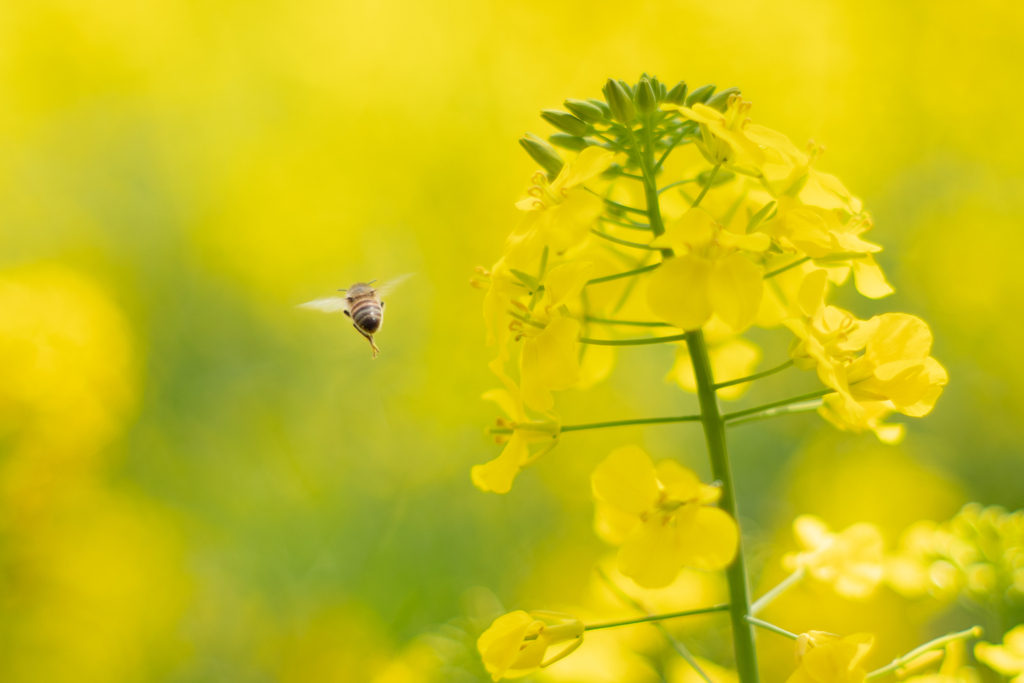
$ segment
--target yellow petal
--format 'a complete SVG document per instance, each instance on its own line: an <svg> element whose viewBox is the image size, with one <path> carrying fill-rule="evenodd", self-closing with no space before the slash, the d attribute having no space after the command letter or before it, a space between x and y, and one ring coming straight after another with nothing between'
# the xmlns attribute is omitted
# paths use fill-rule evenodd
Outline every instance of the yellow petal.
<svg viewBox="0 0 1024 683"><path fill-rule="evenodd" d="M856 288L863 295L869 298L876 299L892 294L894 290L886 280L880 268L870 254L864 258L853 260L852 264Z"/></svg>
<svg viewBox="0 0 1024 683"><path fill-rule="evenodd" d="M570 170L564 184L565 189L571 188L584 183L603 172L611 165L614 155L612 151L599 147L591 146L582 151L571 165Z"/></svg>
<svg viewBox="0 0 1024 683"><path fill-rule="evenodd" d="M542 212L543 220L539 222L539 229L546 242L557 254L579 245L589 236L591 228L603 210L603 203L599 198L581 189L569 190L560 204Z"/></svg>
<svg viewBox="0 0 1024 683"><path fill-rule="evenodd" d="M654 273L650 280L648 288L648 305L655 316L681 329L691 330L700 328L711 316L711 305L708 299L708 281L711 271L711 264L706 260L689 255L667 259Z"/></svg>
<svg viewBox="0 0 1024 683"><path fill-rule="evenodd" d="M679 541L682 548L681 562L686 566L708 571L724 568L733 562L738 546L738 528L734 520L723 510L713 507L695 506L696 510L688 525L684 525L680 516L678 528Z"/></svg>
<svg viewBox="0 0 1024 683"><path fill-rule="evenodd" d="M974 653L978 660L1004 675L1010 676L1024 672L1024 654L1020 654L1005 646L998 646L983 642L979 642L975 647Z"/></svg>
<svg viewBox="0 0 1024 683"><path fill-rule="evenodd" d="M796 248L812 258L820 258L829 254L832 249L832 241L825 222L819 215L807 209L794 209L785 215L785 231L788 238Z"/></svg>
<svg viewBox="0 0 1024 683"><path fill-rule="evenodd" d="M676 530L665 515L655 513L633 532L620 548L618 556L618 566L621 573L645 588L659 588L669 585L676 577L680 571L682 550Z"/></svg>
<svg viewBox="0 0 1024 683"><path fill-rule="evenodd" d="M693 471L684 467L674 460L662 460L656 465L657 478L661 483L668 497L677 501L687 501L696 499L699 495L701 490L701 482Z"/></svg>
<svg viewBox="0 0 1024 683"><path fill-rule="evenodd" d="M521 393L524 403L534 410L542 412L550 411L554 406L554 401L548 383L543 375L538 348L537 337L525 339L522 349L520 360Z"/></svg>
<svg viewBox="0 0 1024 683"><path fill-rule="evenodd" d="M594 264L588 261L574 261L553 268L544 279L546 305L547 309L556 309L579 296L588 281L592 276Z"/></svg>
<svg viewBox="0 0 1024 683"><path fill-rule="evenodd" d="M625 512L612 505L598 500L595 506L595 516L594 525L595 531L599 538L611 545L621 545L637 527L640 523L640 519L637 515Z"/></svg>
<svg viewBox="0 0 1024 683"><path fill-rule="evenodd" d="M813 550L823 546L830 542L833 535L826 523L816 516L804 514L797 517L793 524L794 535L804 548Z"/></svg>
<svg viewBox="0 0 1024 683"><path fill-rule="evenodd" d="M579 337L579 323L572 318L561 317L549 324L537 338L537 342L540 364L548 385L553 390L563 390L573 387L579 380L579 358L577 352L577 344Z"/></svg>
<svg viewBox="0 0 1024 683"><path fill-rule="evenodd" d="M486 392L480 397L486 400L495 401L507 416L513 420L521 420L526 418L522 414L522 410L520 405L507 389L494 389Z"/></svg>
<svg viewBox="0 0 1024 683"><path fill-rule="evenodd" d="M716 315L736 332L740 332L748 327L753 321L759 309L763 292L763 282L761 270L748 259L738 253L715 262L708 279L708 299Z"/></svg>
<svg viewBox="0 0 1024 683"><path fill-rule="evenodd" d="M655 468L649 456L640 447L633 445L627 445L614 450L595 470L591 477L592 488L595 496L624 512L637 516L651 509L657 501L658 493L656 473Z"/></svg>
<svg viewBox="0 0 1024 683"><path fill-rule="evenodd" d="M474 485L482 491L503 494L510 491L514 478L519 472L522 464L528 459L529 455L526 439L522 432L516 431L511 437L499 457L485 464L474 466L471 471L471 477Z"/></svg>
<svg viewBox="0 0 1024 683"><path fill-rule="evenodd" d="M517 657L524 639L536 620L526 612L520 610L499 617L478 639L477 647L486 668L495 681L499 680Z"/></svg>
<svg viewBox="0 0 1024 683"><path fill-rule="evenodd" d="M823 269L813 271L805 276L799 290L797 298L798 304L805 315L812 316L824 303L824 299L828 277L828 272Z"/></svg>
<svg viewBox="0 0 1024 683"><path fill-rule="evenodd" d="M929 355L932 342L932 335L926 323L915 316L898 313L888 313L877 317L877 326L866 345L865 354L872 364L879 365L896 361L913 360L922 360Z"/></svg>
<svg viewBox="0 0 1024 683"><path fill-rule="evenodd" d="M742 337L734 337L709 348L709 356L715 380L720 383L733 380L753 374L762 356L761 349L754 343ZM735 400L741 397L750 387L750 382L731 386L718 390L718 398L726 400Z"/></svg>
<svg viewBox="0 0 1024 683"><path fill-rule="evenodd" d="M616 359L616 348L612 346L594 345L585 345L582 352L583 356L580 362L579 381L575 387L582 390L590 388L606 379L611 373L614 368Z"/></svg>
<svg viewBox="0 0 1024 683"><path fill-rule="evenodd" d="M720 227L711 215L700 207L688 209L679 220L667 228L665 234L652 243L656 246L664 246L684 250L704 248L713 240Z"/></svg>

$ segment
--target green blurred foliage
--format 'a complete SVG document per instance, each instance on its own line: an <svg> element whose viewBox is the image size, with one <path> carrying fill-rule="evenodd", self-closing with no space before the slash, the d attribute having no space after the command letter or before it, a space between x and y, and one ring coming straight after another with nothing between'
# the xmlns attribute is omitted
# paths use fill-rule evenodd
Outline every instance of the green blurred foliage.
<svg viewBox="0 0 1024 683"><path fill-rule="evenodd" d="M812 414L738 428L731 437L742 508L762 588L781 576L777 558L793 546L788 526L795 513L814 512L836 527L863 519L880 524L890 543L915 519L948 519L967 499L1024 508L1024 365L1020 361L1024 292L1017 262L1023 246L1022 8L1017 2L732 2L416 2L42 0L0 5L0 583L0 680L11 681L414 681L410 638L458 614L460 597L472 586L488 586L511 608L585 602L591 565L608 551L593 537L588 474L615 445L638 441L656 458L677 457L707 477L702 439L693 424L574 434L502 498L473 490L468 469L497 452L480 430L495 417L478 395L490 387L478 292L466 286L474 265L494 261L534 166L515 141L524 131L553 132L536 114L568 97L594 97L607 76L634 79L640 72L741 87L759 123L829 147L821 165L866 201L896 295L884 302L842 301L860 315L899 309L929 320L951 382L933 415L912 425L902 447L879 446L870 436L839 435ZM795 590L771 615L790 629L873 630L881 639L872 661L882 662L940 628L890 592L859 606L816 595L812 587ZM559 399L566 422L690 412L696 401L665 381L671 350L624 349L614 377L594 390ZM353 282L409 272L417 276L392 298L377 360L346 321L293 308ZM741 404L752 405L814 388L815 378L791 370L760 383ZM764 673L776 681L791 670L790 644L763 638ZM766 368L785 356L785 334L762 333ZM699 655L728 652L714 636Z"/></svg>

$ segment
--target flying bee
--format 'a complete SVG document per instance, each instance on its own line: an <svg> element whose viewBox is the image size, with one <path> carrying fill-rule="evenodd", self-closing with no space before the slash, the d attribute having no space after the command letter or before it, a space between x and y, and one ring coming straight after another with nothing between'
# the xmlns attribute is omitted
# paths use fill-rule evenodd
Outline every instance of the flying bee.
<svg viewBox="0 0 1024 683"><path fill-rule="evenodd" d="M383 322L385 302L381 299L412 275L406 274L390 280L378 287L373 287L374 280L367 283L359 282L339 291L344 292L346 296L320 298L299 305L299 307L317 310L324 312L342 312L353 321L353 327L369 341L372 351L372 357L376 358L380 351L374 340L374 335L381 329Z"/></svg>

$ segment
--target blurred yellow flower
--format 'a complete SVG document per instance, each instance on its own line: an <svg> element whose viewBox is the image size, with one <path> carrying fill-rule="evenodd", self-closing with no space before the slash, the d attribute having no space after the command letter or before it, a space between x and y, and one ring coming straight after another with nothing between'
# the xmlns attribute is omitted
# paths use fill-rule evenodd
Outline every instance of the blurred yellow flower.
<svg viewBox="0 0 1024 683"><path fill-rule="evenodd" d="M618 569L642 587L657 588L670 585L684 565L707 570L720 569L730 564L736 552L738 537L737 524L726 512L711 506L720 496L720 488L702 484L694 473L671 460L663 460L655 467L649 456L639 447L631 445L614 450L595 470L591 478L593 492L597 501L595 525L598 534L609 543L621 546L618 555Z"/></svg>
<svg viewBox="0 0 1024 683"><path fill-rule="evenodd" d="M648 291L648 306L657 317L681 329L691 330L702 327L714 314L735 332L741 332L753 322L760 308L763 291L762 269L748 256L762 253L770 247L770 239L762 233L740 235L727 231L704 209L697 207L689 210L661 236L652 242L653 246L672 248L676 256L663 262L650 279Z"/></svg>
<svg viewBox="0 0 1024 683"><path fill-rule="evenodd" d="M496 402L511 421L498 420L499 427L512 429L511 437L500 436L498 441L506 444L498 458L485 464L474 466L471 471L472 482L482 491L503 494L510 490L515 476L523 469L556 446L559 427L557 417L549 414L549 419L541 421L531 420L525 411L519 388L500 369L500 359L491 362L491 367L506 385L506 389L495 389L484 393L482 398ZM542 448L532 455L528 447L534 443L545 443Z"/></svg>
<svg viewBox="0 0 1024 683"><path fill-rule="evenodd" d="M765 154L757 142L749 136L750 120L746 116L752 106L749 101L745 101L738 95L733 95L729 99L724 113L700 103L695 103L691 108L670 104L663 105L663 109L678 112L688 119L698 122L702 132L702 139L695 142L707 161L712 164L741 164L754 168L759 168L764 164Z"/></svg>
<svg viewBox="0 0 1024 683"><path fill-rule="evenodd" d="M1016 627L1004 635L1002 645L993 645L986 642L977 643L974 650L976 658L1004 676L1012 677L1012 683L1024 683L1024 625Z"/></svg>
<svg viewBox="0 0 1024 683"><path fill-rule="evenodd" d="M800 635L796 648L798 667L794 673L787 679L787 683L863 683L867 672L861 664L873 645L874 638L868 634L859 634L843 637L818 631L812 631Z"/></svg>
<svg viewBox="0 0 1024 683"><path fill-rule="evenodd" d="M918 683L980 683L980 677L975 669L966 665L966 641L957 639L947 644L944 651L934 651L924 654L907 664L896 672L899 679L909 682ZM914 675L906 675L915 671L927 669L941 658L942 664L937 672Z"/></svg>
<svg viewBox="0 0 1024 683"><path fill-rule="evenodd" d="M731 334L728 328L714 316L704 327L705 340L715 382L724 382L741 378L753 374L762 356L760 347L743 337ZM678 344L676 352L675 362L665 379L676 382L685 392L697 393L697 385L691 358L686 344ZM726 400L737 400L751 387L750 382L723 388L717 391L718 398Z"/></svg>
<svg viewBox="0 0 1024 683"><path fill-rule="evenodd" d="M903 432L881 421L892 410L917 418L931 411L949 378L943 367L929 355L932 342L931 332L923 321L907 314L889 313L863 321L836 307L822 305L808 318L786 320L786 324L796 336L790 348L790 354L801 369L815 369L821 382L837 392L825 397L822 414L830 421L852 431L874 430L883 441L896 442Z"/></svg>
<svg viewBox="0 0 1024 683"><path fill-rule="evenodd" d="M495 681L505 678L522 677L551 664L569 655L583 643L584 626L580 620L572 616L551 612L528 612L520 610L500 616L478 639L477 646L486 669ZM558 644L565 644L564 648L551 657L545 658L548 649Z"/></svg>
<svg viewBox="0 0 1024 683"><path fill-rule="evenodd" d="M881 533L876 526L866 523L855 524L838 533L834 532L820 519L812 515L801 515L794 520L794 534L805 550L784 556L783 561L789 570L804 568L814 579L831 584L839 595L852 599L863 599L869 596L883 579L884 573L883 561L884 543Z"/></svg>

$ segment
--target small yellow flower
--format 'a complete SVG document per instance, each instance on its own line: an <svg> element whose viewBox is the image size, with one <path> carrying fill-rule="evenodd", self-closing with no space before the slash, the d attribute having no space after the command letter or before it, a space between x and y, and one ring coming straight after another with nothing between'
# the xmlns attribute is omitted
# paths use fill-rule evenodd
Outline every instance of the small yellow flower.
<svg viewBox="0 0 1024 683"><path fill-rule="evenodd" d="M757 168L765 164L765 154L758 143L749 136L750 119L746 117L752 105L749 101L744 101L738 94L729 98L727 108L724 113L700 103L687 107L670 104L663 105L663 109L678 112L688 119L698 122L702 132L702 139L696 142L698 149L711 164L739 164Z"/></svg>
<svg viewBox="0 0 1024 683"><path fill-rule="evenodd" d="M797 670L788 678L787 683L864 683L867 672L861 664L873 645L874 638L868 634L859 634L843 637L818 631L812 631L800 635L796 645Z"/></svg>
<svg viewBox="0 0 1024 683"><path fill-rule="evenodd" d="M477 646L486 669L494 681L525 676L543 667L548 666L572 653L583 641L584 626L580 620L569 615L540 611L528 612L520 610L500 616L478 639ZM558 644L566 644L564 648L551 657L545 658L548 649Z"/></svg>
<svg viewBox="0 0 1024 683"><path fill-rule="evenodd" d="M572 164L565 164L556 179L549 184L544 174L538 172L533 179L534 184L528 192L529 196L515 204L521 210L527 212L517 229L510 235L505 247L505 255L514 266L534 260L539 256L544 246L549 246L556 255L580 244L587 238L591 227L605 208L601 199L585 190L583 185L607 169L615 155L611 151L598 147L589 147L582 151Z"/></svg>
<svg viewBox="0 0 1024 683"><path fill-rule="evenodd" d="M762 269L743 253L758 254L768 249L771 243L767 235L760 233L741 235L724 230L709 213L698 207L689 210L659 238L651 243L655 246L672 248L677 256L665 261L651 277L648 290L648 305L656 316L680 329L690 330L702 327L715 314L735 332L741 332L753 322L759 310L763 293Z"/></svg>
<svg viewBox="0 0 1024 683"><path fill-rule="evenodd" d="M505 447L497 458L485 464L474 466L471 471L472 482L482 491L503 494L509 491L517 474L556 446L559 429L559 423L556 416L548 414L548 420L534 421L527 416L519 389L511 379L504 374L501 368L501 359L491 362L491 368L506 385L506 389L496 389L484 393L482 398L496 402L511 421L499 420L499 426L512 428L512 434L505 442ZM536 443L545 444L536 452L531 455L530 446Z"/></svg>
<svg viewBox="0 0 1024 683"><path fill-rule="evenodd" d="M964 640L956 640L949 643L943 651L933 651L922 655L896 671L898 680L916 683L980 683L980 678L976 670L966 664L966 645ZM913 675L916 671L925 671L940 660L942 662L938 672Z"/></svg>
<svg viewBox="0 0 1024 683"><path fill-rule="evenodd" d="M618 569L644 588L659 588L671 584L683 566L707 570L721 569L732 562L737 549L738 533L736 522L725 512L711 505L720 497L720 488L702 484L693 472L670 460L663 460L655 467L649 456L639 447L631 445L616 449L596 469L591 478L593 492L597 501L595 525L598 534L608 542L621 546L618 555Z"/></svg>
<svg viewBox="0 0 1024 683"><path fill-rule="evenodd" d="M884 576L883 558L884 542L880 531L876 526L866 523L855 524L838 533L833 532L823 521L812 515L802 515L793 522L794 534L805 550L787 555L782 561L791 570L803 567L814 579L831 584L839 595L852 599L864 599L873 592Z"/></svg>
<svg viewBox="0 0 1024 683"><path fill-rule="evenodd" d="M1024 625L1015 628L1005 634L1002 645L994 645L984 642L977 643L974 652L976 658L1004 676L1013 677L1010 683L1024 683Z"/></svg>

